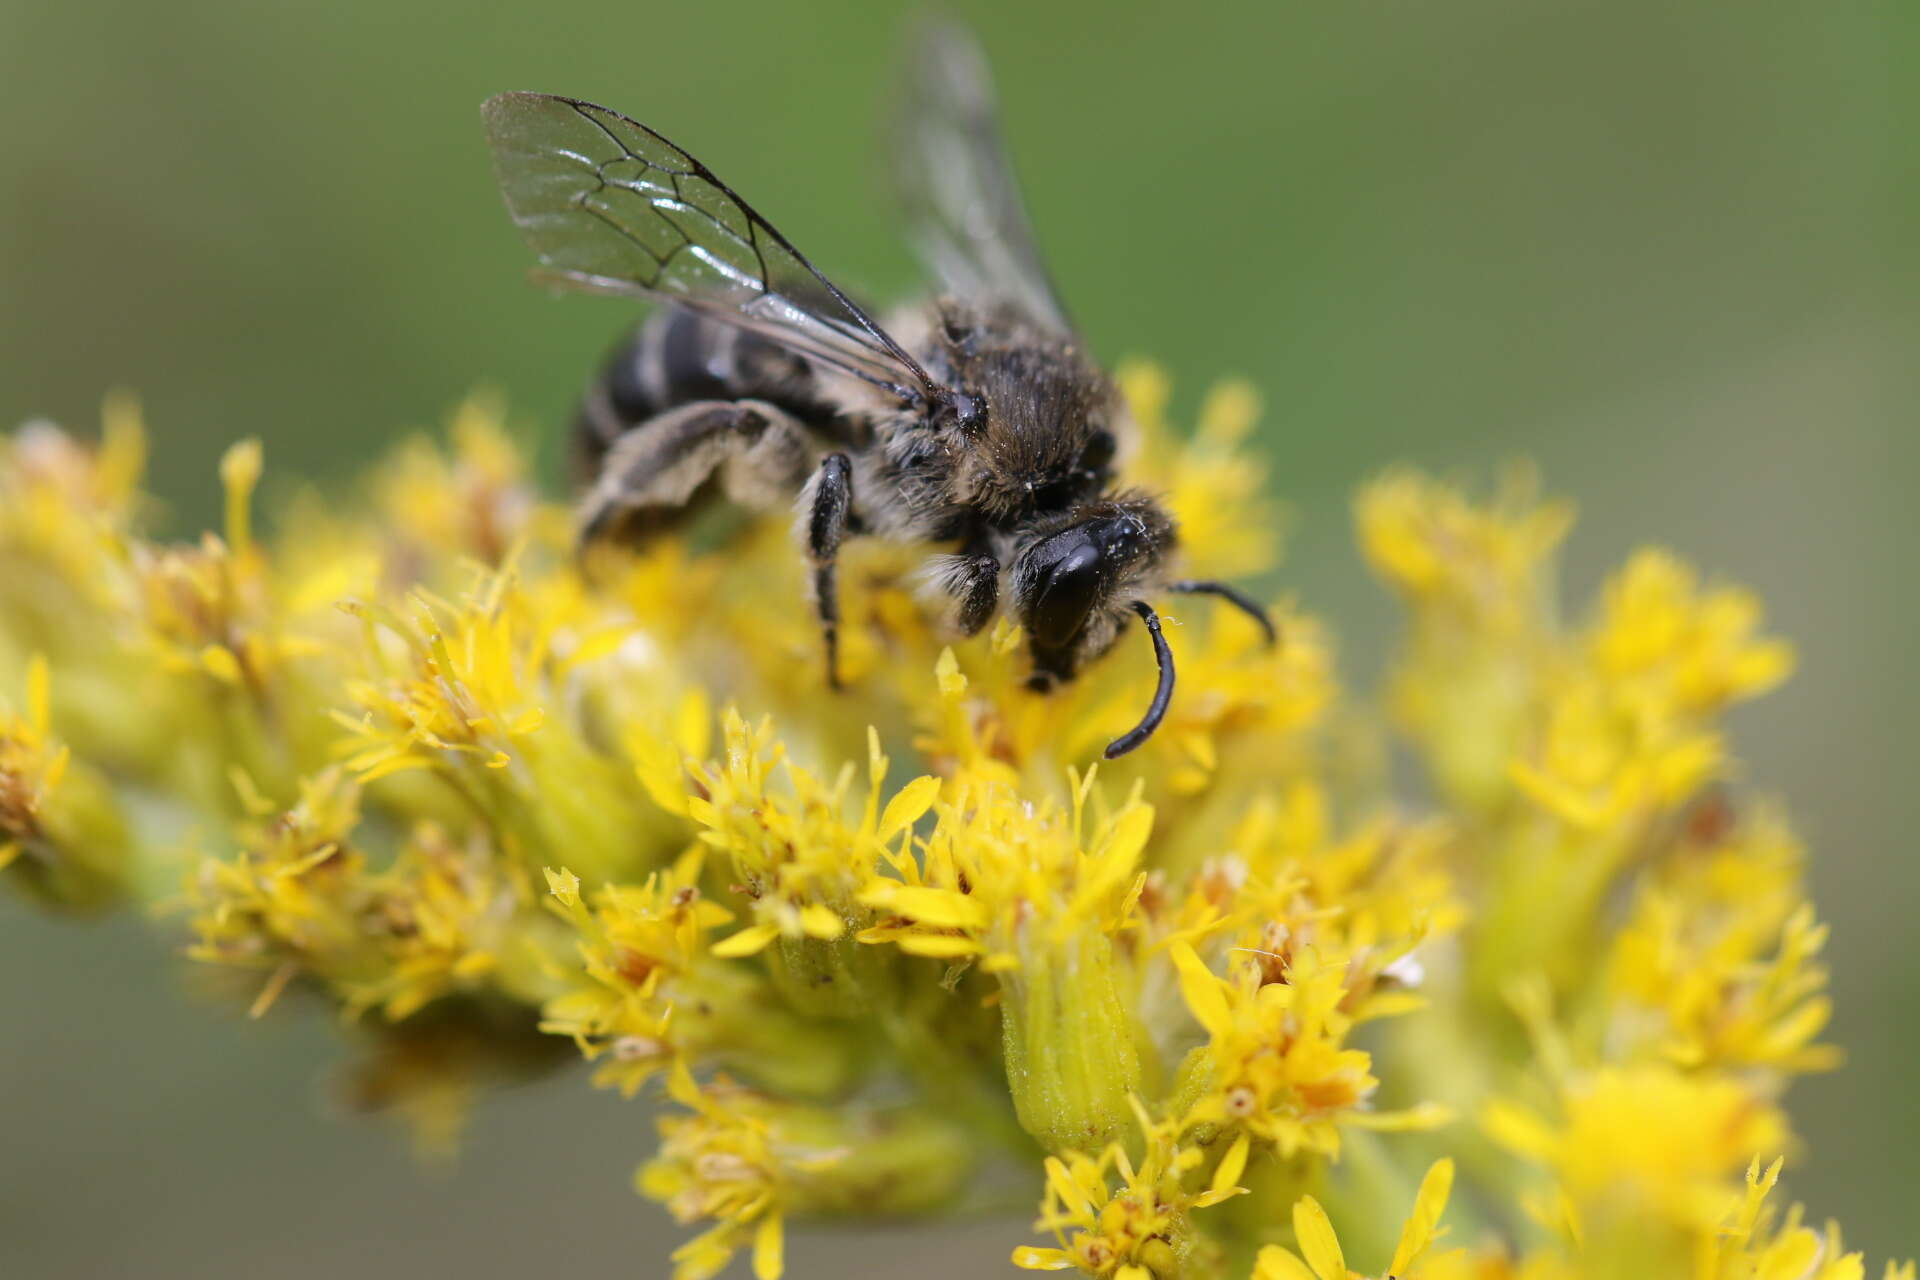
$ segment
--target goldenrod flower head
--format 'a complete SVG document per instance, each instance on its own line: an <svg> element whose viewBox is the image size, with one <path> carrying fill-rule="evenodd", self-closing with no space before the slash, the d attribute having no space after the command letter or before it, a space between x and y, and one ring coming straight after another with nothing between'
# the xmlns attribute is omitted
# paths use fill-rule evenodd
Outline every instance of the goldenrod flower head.
<svg viewBox="0 0 1920 1280"><path fill-rule="evenodd" d="M1763 611L1753 593L1729 586L1702 593L1694 571L1671 554L1652 548L1637 553L1605 589L1603 613L1591 636L1595 666L1605 675L1633 687L1643 696L1660 702L1674 715L1705 715L1773 688L1791 672L1792 648L1779 640L1755 636Z"/></svg>
<svg viewBox="0 0 1920 1280"><path fill-rule="evenodd" d="M1179 941L1171 948L1187 1005L1207 1033L1209 1042L1183 1065L1193 1098L1181 1116L1187 1124L1250 1133L1288 1158L1304 1151L1333 1157L1338 1154L1340 1124L1380 1128L1425 1127L1445 1121L1445 1112L1431 1108L1412 1113L1380 1113L1365 1109L1377 1085L1368 1052L1344 1046L1354 1018L1342 1009L1349 999L1344 962L1305 945L1285 956L1283 970L1270 981L1271 967L1243 960L1228 979L1211 973L1191 947Z"/></svg>
<svg viewBox="0 0 1920 1280"><path fill-rule="evenodd" d="M1244 1137L1232 1145L1204 1182L1195 1179L1211 1162L1205 1149L1179 1142L1179 1123L1155 1123L1138 1113L1145 1153L1136 1164L1121 1142L1110 1143L1097 1157L1071 1152L1045 1160L1046 1192L1035 1230L1055 1235L1059 1248L1021 1247L1011 1255L1016 1266L1032 1270L1079 1269L1083 1274L1118 1280L1145 1280L1180 1275L1195 1247L1190 1215L1244 1192L1236 1183L1246 1163L1249 1143Z"/></svg>
<svg viewBox="0 0 1920 1280"><path fill-rule="evenodd" d="M1770 1280L1774 1277L1793 1277L1797 1280L1865 1280L1867 1271L1862 1254L1845 1251L1838 1225L1830 1222L1823 1232L1803 1225L1797 1205L1781 1220L1767 1200L1777 1184L1784 1161L1777 1159L1764 1167L1756 1158L1747 1170L1745 1194L1703 1252L1695 1274L1710 1280ZM1884 1280L1914 1280L1915 1264L1887 1262L1884 1271Z"/></svg>
<svg viewBox="0 0 1920 1280"><path fill-rule="evenodd" d="M44 659L36 657L28 666L25 714L7 714L0 718L0 868L13 860L32 842L43 838L40 815L49 793L58 786L71 760L69 748L54 743L50 734L48 670Z"/></svg>
<svg viewBox="0 0 1920 1280"><path fill-rule="evenodd" d="M484 565L496 565L531 537L564 537L564 526L557 523L558 512L541 501L523 453L502 427L503 406L498 395L474 394L456 410L448 430L453 450L447 454L425 437L404 444L374 480L374 502L383 519L383 529L396 543L389 555L403 564L462 557Z"/></svg>
<svg viewBox="0 0 1920 1280"><path fill-rule="evenodd" d="M1484 631L1515 634L1531 626L1550 604L1552 557L1573 522L1572 506L1564 502L1539 500L1537 477L1529 469L1510 470L1492 504L1477 507L1453 487L1410 471L1396 471L1367 487L1358 498L1357 511L1362 547L1377 571L1427 616L1450 616L1460 624Z"/></svg>
<svg viewBox="0 0 1920 1280"><path fill-rule="evenodd" d="M641 1172L639 1185L646 1194L663 1201L678 1220L688 1224L717 1219L718 1224L674 1251L676 1280L701 1280L720 1271L737 1251L751 1242L756 1276L769 1280L782 1274L783 1221L793 1175L827 1168L846 1156L845 1150L815 1148L790 1140L779 1127L772 1108L751 1094L719 1084L701 1089L683 1067L674 1072L670 1085L674 1099L689 1108L692 1114L665 1118L660 1125L663 1141L659 1156Z"/></svg>
<svg viewBox="0 0 1920 1280"><path fill-rule="evenodd" d="M27 425L9 439L0 473L0 524L8 554L6 582L11 604L29 602L21 588L57 586L99 603L109 599L119 576L99 572L120 552L121 540L140 515L139 483L148 448L138 403L121 394L107 399L101 447L90 451L47 422Z"/></svg>
<svg viewBox="0 0 1920 1280"><path fill-rule="evenodd" d="M674 1252L675 1280L701 1280L722 1270L735 1253L750 1248L758 1280L776 1280L783 1273L784 1221L790 1215L858 1212L867 1214L920 1212L947 1199L970 1172L964 1135L943 1117L913 1108L835 1110L781 1101L721 1078L702 1087L681 1063L669 1076L669 1094L688 1111L659 1121L663 1141L659 1155L640 1170L636 1180L643 1193L662 1201L680 1222L715 1224Z"/></svg>
<svg viewBox="0 0 1920 1280"><path fill-rule="evenodd" d="M50 671L44 658L37 654L26 663L24 709L16 713L0 700L0 870L43 900L70 908L99 907L123 896L127 835L120 813L104 780L87 764L76 765L70 747L52 733Z"/></svg>
<svg viewBox="0 0 1920 1280"><path fill-rule="evenodd" d="M1551 704L1539 698L1537 664L1553 637L1553 555L1572 522L1572 509L1565 503L1539 500L1537 476L1515 467L1491 502L1481 506L1439 481L1407 471L1393 472L1362 491L1355 507L1362 548L1378 574L1404 597L1411 611L1410 641L1390 690L1391 707L1429 759L1437 781L1454 805L1476 813L1499 803L1513 756L1525 740L1528 717Z"/></svg>
<svg viewBox="0 0 1920 1280"><path fill-rule="evenodd" d="M276 491L255 443L226 454L221 529L186 542L156 541L138 482L145 440L132 402L113 400L99 449L35 425L0 452L0 857L8 884L62 908L184 895L195 958L241 976L256 1016L306 999L334 1006L360 1051L347 1096L406 1117L423 1147L443 1150L490 1085L580 1063L596 1085L669 1103L638 1187L701 1232L675 1255L680 1280L712 1276L742 1253L762 1280L782 1274L787 1224L852 1215L928 1215L1030 1193L1052 1244L1018 1249L1017 1264L1125 1280L1352 1280L1349 1252L1401 1280L1569 1280L1690 1274L1706 1280L1853 1280L1863 1265L1837 1238L1765 1207L1793 1139L1779 1097L1792 1075L1834 1065L1820 926L1786 819L1744 785L1721 713L1783 680L1792 662L1749 593L1703 580L1666 551L1638 551L1577 622L1559 615L1554 559L1572 511L1517 471L1490 502L1405 470L1365 490L1356 513L1366 555L1410 609L1386 704L1431 787L1396 788L1383 719L1339 685L1332 633L1292 602L1274 602L1281 642L1269 649L1248 619L1193 603L1165 615L1180 679L1171 715L1139 752L1093 768L1101 747L1137 717L1157 678L1149 652L1121 646L1057 693L1031 692L1019 627L955 639L922 597L921 550L856 539L842 560L844 693L825 689L803 571L780 519L716 521L630 551L576 552L565 507L542 494L494 399L474 397L456 413L451 448L414 440L377 467L357 499ZM1263 468L1247 453L1258 401L1238 383L1207 396L1190 439L1169 426L1165 376L1130 366L1127 479L1164 494L1194 569L1233 577L1271 567L1279 545ZM1436 1248L1455 1168L1458 1153L1464 1248Z"/></svg>
<svg viewBox="0 0 1920 1280"><path fill-rule="evenodd" d="M1757 1153L1779 1151L1789 1139L1784 1115L1770 1102L1732 1078L1691 1075L1667 1064L1649 1063L1584 1071L1562 1085L1557 1117L1540 1116L1513 1102L1491 1103L1483 1119L1494 1137L1512 1149L1551 1168L1561 1193L1556 1207L1571 1211L1567 1225L1575 1231L1599 1229L1590 1225L1597 1219L1618 1230L1633 1222L1650 1232L1658 1222L1696 1231L1710 1230L1728 1210L1734 1178Z"/></svg>
<svg viewBox="0 0 1920 1280"><path fill-rule="evenodd" d="M1798 891L1802 851L1778 814L1765 809L1743 820L1721 815L1711 803L1686 840L1685 853L1645 882L1614 943L1612 976L1616 997L1616 1033L1624 1042L1643 1044L1684 1067L1769 1068L1790 1074L1837 1067L1837 1048L1814 1043L1832 1016L1825 971L1816 961L1828 935Z"/></svg>
<svg viewBox="0 0 1920 1280"><path fill-rule="evenodd" d="M349 1018L376 1007L388 1020L400 1021L445 994L488 982L507 948L519 945L515 931L531 897L524 874L486 847L455 840L436 824L423 822L410 834L390 866L375 870L355 843L361 810L358 788L336 769L316 775L293 808L255 827L255 835L233 859L206 858L188 883L197 943L190 954L211 962L267 971L271 975L252 1008L255 1016L263 1014L292 979L305 976L320 980L336 992Z"/></svg>

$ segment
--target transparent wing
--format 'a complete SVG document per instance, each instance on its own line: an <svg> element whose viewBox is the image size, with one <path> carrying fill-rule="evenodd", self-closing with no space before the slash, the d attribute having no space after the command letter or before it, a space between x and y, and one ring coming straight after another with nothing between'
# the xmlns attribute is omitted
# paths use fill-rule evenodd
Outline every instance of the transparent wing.
<svg viewBox="0 0 1920 1280"><path fill-rule="evenodd" d="M789 241L701 163L646 126L602 106L558 96L514 91L492 97L482 111L501 189L514 222L553 282L589 291L662 298L761 334L810 359L846 371L911 401L930 402L943 393L915 360L798 252Z"/></svg>
<svg viewBox="0 0 1920 1280"><path fill-rule="evenodd" d="M893 134L893 172L917 248L941 285L964 298L1012 300L1036 320L1066 332L1071 326L1043 262L1002 140L990 77L982 50L967 30L949 20L927 19L916 25L908 45Z"/></svg>

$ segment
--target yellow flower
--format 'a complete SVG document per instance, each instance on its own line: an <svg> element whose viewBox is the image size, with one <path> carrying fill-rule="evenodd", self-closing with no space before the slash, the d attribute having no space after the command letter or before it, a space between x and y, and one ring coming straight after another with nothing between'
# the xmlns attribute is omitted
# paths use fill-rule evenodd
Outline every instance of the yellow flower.
<svg viewBox="0 0 1920 1280"><path fill-rule="evenodd" d="M1482 1118L1488 1130L1502 1145L1551 1169L1562 1196L1544 1214L1592 1240L1632 1223L1648 1238L1659 1224L1690 1233L1710 1234L1735 1198L1734 1179L1755 1156L1779 1151L1789 1140L1785 1117L1773 1103L1734 1078L1688 1074L1672 1066L1651 1063L1625 1067L1603 1067L1573 1076L1560 1090L1559 1115L1552 1120L1509 1100L1490 1103Z"/></svg>
<svg viewBox="0 0 1920 1280"><path fill-rule="evenodd" d="M26 715L10 715L0 721L0 868L5 866L43 837L41 812L49 793L58 786L70 763L71 753L67 746L54 744L49 733L49 673L44 658L36 657L28 668Z"/></svg>
<svg viewBox="0 0 1920 1280"><path fill-rule="evenodd" d="M947 1200L970 1172L965 1134L937 1114L911 1108L838 1111L783 1102L722 1080L701 1087L682 1063L668 1077L669 1094L690 1113L666 1116L658 1123L663 1139L659 1155L640 1170L635 1182L644 1195L661 1200L680 1223L713 1222L706 1231L674 1250L675 1280L704 1280L722 1270L737 1252L750 1250L757 1280L777 1280L784 1272L784 1223L787 1215L857 1212L868 1216L922 1212Z"/></svg>
<svg viewBox="0 0 1920 1280"><path fill-rule="evenodd" d="M1283 973L1269 980L1270 968L1243 960L1226 979L1214 974L1187 943L1177 941L1171 949L1186 1004L1208 1035L1208 1042L1182 1066L1182 1124L1247 1134L1290 1158L1303 1151L1333 1157L1340 1153L1340 1125L1381 1129L1424 1128L1446 1121L1443 1109L1425 1107L1409 1112L1375 1112L1367 1108L1377 1084L1368 1052L1344 1046L1354 1018L1342 1009L1348 998L1344 962L1325 958L1309 946L1290 954Z"/></svg>
<svg viewBox="0 0 1920 1280"><path fill-rule="evenodd" d="M1539 500L1534 473L1516 467L1492 502L1480 507L1446 485L1408 471L1394 472L1364 489L1355 506L1361 545L1376 572L1400 593L1411 608L1410 636L1390 690L1391 707L1424 753L1437 782L1452 803L1473 815L1499 804L1508 790L1507 768L1539 706L1539 665L1553 642L1553 554L1572 522L1570 505Z"/></svg>
<svg viewBox="0 0 1920 1280"><path fill-rule="evenodd" d="M36 654L27 664L24 714L8 712L0 703L0 870L42 900L68 907L88 909L107 905L128 893L128 835L119 807L104 779L95 770L74 760L71 749L52 734L50 673L45 659Z"/></svg>
<svg viewBox="0 0 1920 1280"><path fill-rule="evenodd" d="M901 835L923 813L938 783L932 778L917 779L880 814L877 795L887 767L876 737L870 737L870 785L860 823L844 821L853 772L844 768L830 786L781 757L770 720L750 730L737 712L728 710L724 727L725 762L697 768L694 776L702 793L688 801L688 814L703 827L702 840L727 854L757 923L720 944L719 955L751 955L779 937L830 942L846 936L854 897L887 842ZM783 763L787 786L783 793L768 788L773 769Z"/></svg>
<svg viewBox="0 0 1920 1280"><path fill-rule="evenodd" d="M1219 1158L1210 1177L1203 1177L1209 1158L1204 1148L1179 1143L1176 1122L1154 1123L1136 1109L1136 1117L1145 1141L1144 1157L1136 1164L1120 1141L1109 1143L1096 1158L1076 1152L1046 1158L1046 1194L1034 1231L1054 1234L1058 1248L1024 1246L1013 1251L1013 1264L1027 1270L1078 1270L1088 1275L1117 1280L1169 1280L1182 1274L1196 1247L1191 1214L1244 1192L1237 1184L1249 1151L1244 1137Z"/></svg>
<svg viewBox="0 0 1920 1280"><path fill-rule="evenodd" d="M377 1007L389 1021L407 1018L438 997L510 980L519 966L518 950L533 943L516 931L531 896L523 874L476 841L456 841L432 823L418 825L390 867L375 871L355 841L360 818L358 789L334 769L307 783L297 806L254 828L242 853L231 859L206 858L188 881L196 943L189 954L206 961L269 973L251 1009L255 1017L265 1012L293 979L308 975L334 989L350 1018Z"/></svg>
<svg viewBox="0 0 1920 1280"><path fill-rule="evenodd" d="M783 1141L768 1117L753 1106L751 1096L718 1087L701 1090L682 1066L670 1078L673 1098L695 1113L661 1120L661 1154L642 1171L638 1185L645 1194L663 1201L682 1224L718 1219L717 1225L674 1250L675 1280L700 1280L718 1273L738 1250L751 1244L754 1272L758 1280L778 1280L784 1269L783 1219L789 1173L825 1169L845 1156L844 1150L798 1147Z"/></svg>
<svg viewBox="0 0 1920 1280"><path fill-rule="evenodd" d="M565 515L542 501L532 482L526 460L503 428L504 406L496 394L474 394L457 408L449 429L453 447L450 457L422 438L403 444L376 477L374 500L396 545L392 554L402 562L430 563L437 559L465 557L489 566L502 564L512 550L530 538L565 539Z"/></svg>
<svg viewBox="0 0 1920 1280"><path fill-rule="evenodd" d="M1615 938L1611 981L1617 996L1616 1035L1632 1042L1645 1042L1684 1067L1769 1068L1789 1073L1823 1070L1839 1065L1835 1047L1813 1043L1832 1016L1824 969L1815 962L1828 934L1804 899L1800 880L1801 850L1777 814L1764 810L1743 821L1717 815L1721 806L1710 806L1674 859L1659 865L1638 890L1632 911Z"/></svg>
<svg viewBox="0 0 1920 1280"><path fill-rule="evenodd" d="M590 908L572 872L547 870L549 905L576 930L581 967L564 992L543 1005L541 1029L571 1037L587 1058L598 1063L593 1082L631 1097L653 1076L688 1058L719 1062L789 1095L819 1096L843 1089L856 1068L849 1047L799 1018L782 1005L772 984L749 968L713 957L710 935L733 920L733 913L702 895L699 885L702 858L696 849L639 885L612 885L598 891Z"/></svg>
<svg viewBox="0 0 1920 1280"><path fill-rule="evenodd" d="M1783 1162L1777 1158L1763 1170L1757 1157L1747 1170L1745 1195L1705 1246L1695 1273L1705 1280L1768 1280L1791 1277L1795 1280L1864 1280L1866 1269L1861 1253L1845 1251L1837 1224L1830 1223L1823 1233L1802 1225L1797 1205L1781 1222L1767 1201L1779 1178ZM1885 1280L1913 1280L1916 1264L1887 1262L1884 1272Z"/></svg>
<svg viewBox="0 0 1920 1280"><path fill-rule="evenodd" d="M1758 599L1746 590L1728 587L1702 594L1693 570L1665 551L1650 548L1637 553L1606 587L1604 610L1590 640L1595 666L1609 678L1635 686L1681 715L1706 715L1775 687L1789 674L1794 660L1791 647L1778 640L1755 637L1762 613Z"/></svg>
<svg viewBox="0 0 1920 1280"><path fill-rule="evenodd" d="M0 578L9 605L10 635L17 638L30 626L46 644L55 634L74 644L87 638L74 624L94 611L124 606L126 579L121 565L125 540L140 515L144 500L138 489L145 465L148 441L138 404L129 397L115 394L106 402L102 444L91 452L48 423L32 423L9 438L0 467L0 547L4 547L5 571Z"/></svg>
<svg viewBox="0 0 1920 1280"><path fill-rule="evenodd" d="M1313 1196L1303 1197L1295 1203L1291 1214L1299 1254L1278 1245L1268 1245L1259 1252L1252 1280L1346 1280L1358 1274L1349 1270L1340 1241L1325 1210ZM1433 1259L1427 1251L1446 1231L1438 1225L1446 1207L1454 1179L1454 1164L1449 1158L1436 1161L1425 1174L1388 1266L1378 1275L1395 1280L1431 1280L1439 1273L1450 1273L1459 1258Z"/></svg>
<svg viewBox="0 0 1920 1280"><path fill-rule="evenodd" d="M1573 522L1570 504L1537 500L1537 476L1517 467L1505 476L1502 490L1490 506L1477 508L1455 489L1410 471L1395 471L1364 489L1356 507L1362 547L1375 569L1425 613L1453 615L1476 629L1514 634L1531 630L1548 604L1550 559Z"/></svg>
<svg viewBox="0 0 1920 1280"><path fill-rule="evenodd" d="M630 783L630 769L586 739L586 726L575 720L550 721L548 706L565 700L580 667L602 662L625 637L627 625L601 623L576 580L544 580L529 590L512 564L483 578L473 593L457 605L416 589L407 599L405 612L357 600L344 606L363 622L363 676L342 681L358 714L334 713L347 735L338 748L350 770L368 784L414 770L426 770L447 788L441 793L497 827L503 848L531 870L540 864L539 850L558 849L597 882L662 861L668 829Z"/></svg>
<svg viewBox="0 0 1920 1280"><path fill-rule="evenodd" d="M1031 803L997 779L958 785L952 800L938 804L935 824L914 857L905 844L887 854L888 873L871 879L859 900L882 917L858 936L863 943L895 945L910 956L978 962L999 984L1007 1072L1020 1122L1051 1151L1110 1140L1129 1124L1129 1098L1140 1079L1139 1029L1125 1003L1129 975L1114 940L1134 923L1145 876L1139 865L1153 827L1154 810L1138 799L1138 788L1116 809L1109 809L1091 771L1075 778L1070 808ZM920 817L936 788L915 784L891 800L881 825L890 828Z"/></svg>
<svg viewBox="0 0 1920 1280"><path fill-rule="evenodd" d="M1142 901L1157 938L1166 943L1219 938L1231 940L1230 954L1259 967L1266 982L1281 981L1296 949L1305 946L1346 957L1344 1011L1356 1021L1419 1009L1419 965L1414 948L1441 940L1457 929L1465 913L1449 864L1454 835L1445 824L1372 815L1350 831L1338 831L1325 783L1302 779L1278 794L1257 794L1225 838L1225 851L1217 851L1190 876L1186 895L1170 910L1171 857L1152 873Z"/></svg>

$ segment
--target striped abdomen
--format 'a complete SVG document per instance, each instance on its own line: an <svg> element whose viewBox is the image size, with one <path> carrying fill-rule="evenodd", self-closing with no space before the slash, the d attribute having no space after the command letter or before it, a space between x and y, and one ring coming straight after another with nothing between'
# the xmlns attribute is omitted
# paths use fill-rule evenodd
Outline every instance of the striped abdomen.
<svg viewBox="0 0 1920 1280"><path fill-rule="evenodd" d="M577 479L588 482L596 475L608 448L625 432L674 407L696 401L751 398L772 402L810 425L823 425L833 417L833 408L821 400L813 371L803 359L771 342L678 307L666 306L655 311L612 352L601 372L582 398L574 427L573 456Z"/></svg>

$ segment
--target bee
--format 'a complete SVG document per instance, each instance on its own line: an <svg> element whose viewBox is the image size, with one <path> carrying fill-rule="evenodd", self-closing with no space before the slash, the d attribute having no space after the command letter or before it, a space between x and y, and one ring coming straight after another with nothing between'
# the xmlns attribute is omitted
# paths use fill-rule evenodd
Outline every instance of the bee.
<svg viewBox="0 0 1920 1280"><path fill-rule="evenodd" d="M1129 424L1117 387L1076 335L1040 257L1007 157L982 53L962 30L928 23L911 44L895 131L893 167L917 244L941 291L882 326L707 166L654 130L613 110L568 96L507 92L486 101L482 115L510 217L540 262L535 277L568 288L664 302L613 353L579 406L572 449L585 486L579 514L581 543L643 543L718 496L759 510L795 502L798 538L809 562L829 686L839 687L836 556L849 536L939 545L927 572L959 633L976 634L1005 609L1024 627L1036 692L1070 681L1139 620L1155 649L1159 683L1142 720L1104 749L1110 759L1139 747L1162 722L1174 690L1175 666L1150 597L1162 592L1215 594L1249 614L1273 643L1274 626L1259 604L1226 583L1171 577L1177 526L1151 494L1116 486L1115 463Z"/></svg>

